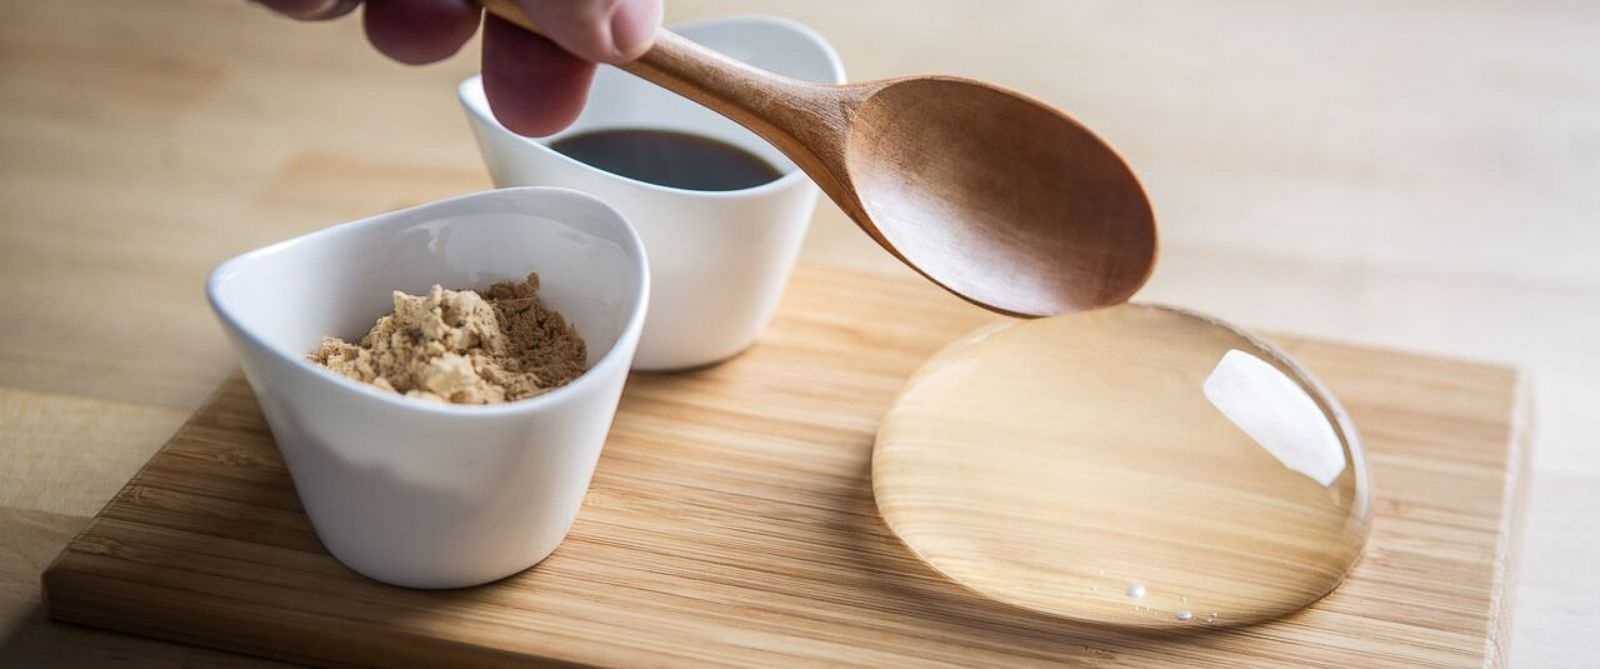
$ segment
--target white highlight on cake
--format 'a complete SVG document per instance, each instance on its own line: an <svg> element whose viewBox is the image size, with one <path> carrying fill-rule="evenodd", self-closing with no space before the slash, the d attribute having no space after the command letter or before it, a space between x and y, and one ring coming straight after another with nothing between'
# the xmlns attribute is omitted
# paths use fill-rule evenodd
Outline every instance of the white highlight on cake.
<svg viewBox="0 0 1600 669"><path fill-rule="evenodd" d="M1326 488L1338 477L1347 465L1343 447L1328 418L1306 390L1290 376L1264 360L1235 348L1226 352L1203 383L1203 393L1213 406L1287 468L1311 478Z"/></svg>

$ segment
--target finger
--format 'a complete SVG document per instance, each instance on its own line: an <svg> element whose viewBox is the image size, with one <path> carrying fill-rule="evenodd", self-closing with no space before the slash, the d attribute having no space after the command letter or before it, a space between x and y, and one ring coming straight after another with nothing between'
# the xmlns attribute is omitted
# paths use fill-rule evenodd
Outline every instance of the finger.
<svg viewBox="0 0 1600 669"><path fill-rule="evenodd" d="M642 55L652 46L663 17L663 5L661 0L623 0L612 13L609 24L613 47L620 59L616 61L603 61L619 63L630 61Z"/></svg>
<svg viewBox="0 0 1600 669"><path fill-rule="evenodd" d="M255 0L268 8L291 18L308 21L338 18L352 11L360 4L361 0Z"/></svg>
<svg viewBox="0 0 1600 669"><path fill-rule="evenodd" d="M629 61L641 55L651 46L662 19L662 0L520 0L520 4L535 27L568 51L588 60L615 64Z"/></svg>
<svg viewBox="0 0 1600 669"><path fill-rule="evenodd" d="M477 28L481 11L477 5L469 0L367 0L362 22L369 41L381 52L397 61L414 65L434 62L452 56L468 41Z"/></svg>
<svg viewBox="0 0 1600 669"><path fill-rule="evenodd" d="M551 41L494 16L485 19L482 58L483 81L487 99L496 118L508 129L526 136L546 136L572 124L582 109L596 66L570 53Z"/></svg>

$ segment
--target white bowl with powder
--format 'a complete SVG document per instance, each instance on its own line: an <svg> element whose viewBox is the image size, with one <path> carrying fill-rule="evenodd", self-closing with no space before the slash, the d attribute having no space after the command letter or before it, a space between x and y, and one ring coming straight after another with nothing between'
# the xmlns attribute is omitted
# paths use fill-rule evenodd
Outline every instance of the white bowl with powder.
<svg viewBox="0 0 1600 669"><path fill-rule="evenodd" d="M345 565L376 580L419 588L465 587L505 577L539 562L556 548L574 521L612 421L639 338L649 299L649 271L644 248L632 227L614 209L589 196L562 188L514 188L469 195L337 226L242 255L218 266L208 281L208 298L237 351L320 541ZM532 398L503 404L464 406L413 399L331 373L306 360L325 335L356 340L393 306L393 290L423 295L434 285L470 289L521 278L539 272L541 300L566 317L587 344L587 371L568 384Z"/></svg>

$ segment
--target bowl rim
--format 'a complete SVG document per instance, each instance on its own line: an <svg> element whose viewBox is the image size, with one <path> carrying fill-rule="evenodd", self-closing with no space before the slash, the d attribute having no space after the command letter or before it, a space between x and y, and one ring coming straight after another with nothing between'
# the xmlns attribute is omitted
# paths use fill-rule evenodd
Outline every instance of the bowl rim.
<svg viewBox="0 0 1600 669"><path fill-rule="evenodd" d="M480 105L469 98L473 91L482 91L482 75L480 71L464 79L457 87L457 100L475 121L507 134L512 138L574 166L648 191L718 200L755 197L796 186L811 179L798 165L777 179L755 186L740 189L717 191L686 189L646 182L599 169L553 150L542 140L562 135L566 129L542 138L531 138L516 133L503 126L488 108L486 95L479 93L485 102ZM751 14L702 19L673 24L668 27L675 31L692 31L744 23L764 24L789 30L810 41L826 59L834 75L833 85L841 85L848 81L842 59L835 48L818 32L805 24L783 17Z"/></svg>
<svg viewBox="0 0 1600 669"><path fill-rule="evenodd" d="M650 269L645 247L634 226L617 210L598 198L578 190L557 187L525 186L480 191L429 202L327 227L243 253L222 262L207 276L206 295L213 312L225 327L253 347L300 373L310 375L345 391L398 409L449 416L502 416L539 412L592 392L620 364L625 375L631 365L631 355L625 357L620 351L630 339L636 342L647 314L650 294ZM636 296L621 332L606 352L572 381L535 397L497 404L475 405L433 402L412 398L345 377L312 363L303 356L289 355L241 324L219 297L221 287L242 265L293 247L313 243L323 238L350 233L357 229L383 225L396 218L423 210L482 199L526 197L574 198L599 205L612 216L623 232L623 246L639 275L632 289Z"/></svg>

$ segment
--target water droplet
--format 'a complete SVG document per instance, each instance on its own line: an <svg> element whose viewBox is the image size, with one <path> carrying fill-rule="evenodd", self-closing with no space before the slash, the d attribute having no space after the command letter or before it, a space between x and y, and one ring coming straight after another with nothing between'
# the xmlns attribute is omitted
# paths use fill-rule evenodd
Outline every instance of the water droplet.
<svg viewBox="0 0 1600 669"><path fill-rule="evenodd" d="M1147 593L1146 587L1140 583L1133 583L1128 586L1126 593L1128 597L1136 599L1141 599L1145 597Z"/></svg>
<svg viewBox="0 0 1600 669"><path fill-rule="evenodd" d="M1187 596L1181 596L1180 599L1182 603L1188 603L1189 599Z"/></svg>
<svg viewBox="0 0 1600 669"><path fill-rule="evenodd" d="M1172 607L1173 593L1199 592L1208 605L1229 608L1228 623L1243 623L1296 610L1336 586L1363 549L1373 505L1359 438L1338 402L1282 351L1212 319L1172 309L1130 304L992 328L959 341L927 361L880 423L874 454L873 487L887 524L939 571L989 596L1031 609L1090 622L1147 624L1153 619L1081 594L1101 584L1110 598L1121 588L1129 602L1156 606L1149 614L1164 622L1183 609L1202 620L1208 610L1191 597ZM973 561L974 555L1048 555L1050 560ZM1083 509L1116 509L1117 525L1095 523ZM1130 576L1158 579L1148 593L1130 586ZM1002 434L1009 457L993 457L994 434ZM1282 569L1282 556L1291 546L1297 558L1293 569ZM974 523L983 524L981 546L972 542ZM1111 561L1117 567L1092 567L1085 575L1082 565Z"/></svg>
<svg viewBox="0 0 1600 669"><path fill-rule="evenodd" d="M1180 621L1190 621L1193 617L1193 613L1187 610L1177 612L1175 618Z"/></svg>

